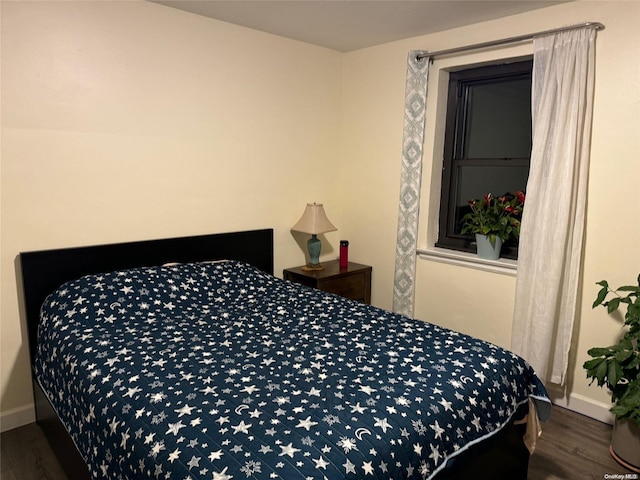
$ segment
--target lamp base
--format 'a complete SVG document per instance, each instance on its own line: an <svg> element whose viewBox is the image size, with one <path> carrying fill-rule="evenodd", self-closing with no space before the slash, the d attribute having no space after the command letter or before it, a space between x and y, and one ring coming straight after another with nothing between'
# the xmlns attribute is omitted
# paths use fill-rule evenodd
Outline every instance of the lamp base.
<svg viewBox="0 0 640 480"><path fill-rule="evenodd" d="M302 267L301 268L302 271L319 271L324 270L325 267L323 265L319 264L309 264Z"/></svg>
<svg viewBox="0 0 640 480"><path fill-rule="evenodd" d="M307 244L309 255L309 263L305 267L301 267L303 271L317 271L322 270L325 268L320 264L319 257L321 249L321 243L320 239L318 239L316 234L312 234L310 239L308 240Z"/></svg>

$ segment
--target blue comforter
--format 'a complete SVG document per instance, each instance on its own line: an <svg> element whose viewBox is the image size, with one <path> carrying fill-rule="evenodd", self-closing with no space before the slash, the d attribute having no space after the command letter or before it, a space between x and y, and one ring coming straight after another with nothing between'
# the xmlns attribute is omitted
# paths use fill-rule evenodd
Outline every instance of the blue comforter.
<svg viewBox="0 0 640 480"><path fill-rule="evenodd" d="M43 305L36 366L37 378L71 435L96 479L277 479L428 479L440 470L448 458L500 430L530 397L547 402L546 391L530 367L513 353L469 336L277 279L243 263L225 262L137 269L84 277L61 286Z"/></svg>

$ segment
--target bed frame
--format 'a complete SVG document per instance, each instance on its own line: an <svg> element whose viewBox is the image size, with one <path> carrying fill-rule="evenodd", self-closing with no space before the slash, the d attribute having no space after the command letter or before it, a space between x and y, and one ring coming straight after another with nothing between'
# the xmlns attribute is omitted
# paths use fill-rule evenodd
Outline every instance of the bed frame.
<svg viewBox="0 0 640 480"><path fill-rule="evenodd" d="M21 294L22 314L26 317L31 362L33 366L37 344L37 331L41 306L48 295L63 283L86 275L136 267L159 265L171 262L189 262L224 259L245 261L270 274L274 274L273 245L273 229L238 232L73 248L21 253L16 261L18 279L23 288ZM526 426L511 424L497 435L470 448L450 461L446 469L437 475L437 480L457 480L463 478L473 478L477 480L526 480L529 454L522 440ZM36 419L70 480L85 480L90 478L87 467L69 435L34 377L33 380ZM515 416L517 420L526 414L526 409Z"/></svg>
<svg viewBox="0 0 640 480"><path fill-rule="evenodd" d="M85 275L137 267L160 265L171 262L190 262L225 259L245 261L270 274L274 272L273 247L273 229L258 230L103 245L20 253L16 261L18 283L22 285L21 300L22 314L26 320L31 364L34 365L37 343L37 331L41 306L48 295L65 282L79 278ZM89 479L89 472L74 444L36 380L32 377L33 383L36 419L69 478L74 480Z"/></svg>

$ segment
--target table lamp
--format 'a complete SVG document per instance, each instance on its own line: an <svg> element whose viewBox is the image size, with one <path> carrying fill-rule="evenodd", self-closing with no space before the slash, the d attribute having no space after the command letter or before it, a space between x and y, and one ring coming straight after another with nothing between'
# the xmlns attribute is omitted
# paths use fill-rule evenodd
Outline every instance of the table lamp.
<svg viewBox="0 0 640 480"><path fill-rule="evenodd" d="M331 223L327 217L322 204L314 203L308 203L299 221L292 227L292 231L294 231L311 234L311 237L307 243L310 261L302 270L310 271L313 270L323 270L324 268L319 261L319 257L321 249L321 241L316 237L319 234L337 230L337 228Z"/></svg>

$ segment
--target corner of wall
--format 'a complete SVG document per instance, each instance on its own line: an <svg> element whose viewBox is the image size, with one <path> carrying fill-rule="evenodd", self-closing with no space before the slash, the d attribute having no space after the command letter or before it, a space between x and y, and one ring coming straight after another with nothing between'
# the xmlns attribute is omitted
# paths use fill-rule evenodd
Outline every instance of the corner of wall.
<svg viewBox="0 0 640 480"><path fill-rule="evenodd" d="M4 432L16 428L35 422L35 413L33 404L16 408L0 413L0 432Z"/></svg>
<svg viewBox="0 0 640 480"><path fill-rule="evenodd" d="M576 393L571 392L568 394L559 387L555 386L547 386L547 390L551 399L553 404L570 410L607 424L613 424L614 416L609 410L611 405L605 404Z"/></svg>

